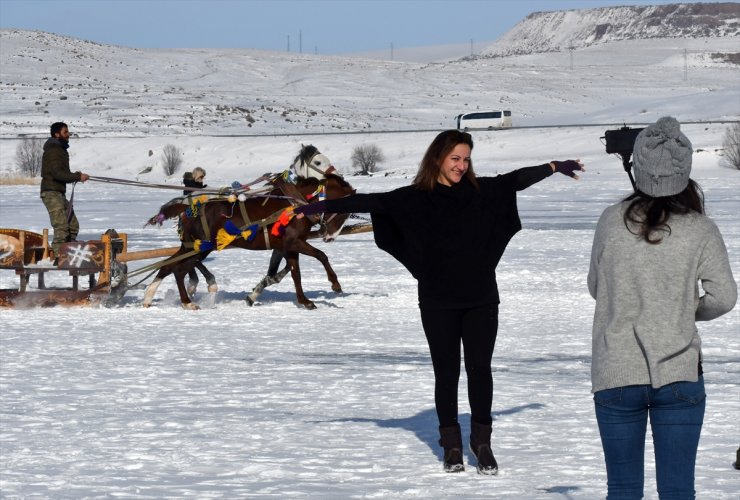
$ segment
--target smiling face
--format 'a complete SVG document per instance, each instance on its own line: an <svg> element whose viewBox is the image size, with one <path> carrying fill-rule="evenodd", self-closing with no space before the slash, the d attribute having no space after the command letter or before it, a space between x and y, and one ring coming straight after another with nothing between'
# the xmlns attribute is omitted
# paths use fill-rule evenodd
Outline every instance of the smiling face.
<svg viewBox="0 0 740 500"><path fill-rule="evenodd" d="M439 167L439 172L437 182L447 186L451 186L458 183L465 175L470 167L471 155L471 149L469 145L464 143L458 143L448 155L443 158Z"/></svg>

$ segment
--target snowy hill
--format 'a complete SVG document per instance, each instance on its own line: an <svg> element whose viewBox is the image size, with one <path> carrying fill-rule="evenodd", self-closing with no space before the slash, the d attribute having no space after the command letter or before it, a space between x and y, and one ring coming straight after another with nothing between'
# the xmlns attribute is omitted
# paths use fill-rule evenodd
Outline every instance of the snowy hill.
<svg viewBox="0 0 740 500"><path fill-rule="evenodd" d="M457 113L506 107L513 110L515 126L528 125L650 121L669 111L684 120L737 119L740 109L726 104L737 102L738 66L727 61L738 52L740 36L728 29L724 35L711 38L668 38L606 42L569 53L536 54L487 59L447 61L428 64L237 49L146 50L104 45L42 32L0 29L0 137L13 139L24 135L45 136L51 121L68 121L79 136L112 137L141 137L187 135L251 135L439 129L452 127ZM575 24L578 11L572 11L560 14Z"/></svg>
<svg viewBox="0 0 740 500"><path fill-rule="evenodd" d="M502 56L577 49L615 41L678 38L686 39L735 37L740 35L740 3L726 2L722 3L676 4L649 6L628 6L532 13L481 53L485 56Z"/></svg>

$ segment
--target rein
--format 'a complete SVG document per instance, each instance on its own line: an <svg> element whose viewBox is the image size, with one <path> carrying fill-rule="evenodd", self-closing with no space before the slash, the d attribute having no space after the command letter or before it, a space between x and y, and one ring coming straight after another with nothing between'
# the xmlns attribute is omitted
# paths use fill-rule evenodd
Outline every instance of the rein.
<svg viewBox="0 0 740 500"><path fill-rule="evenodd" d="M66 215L68 224L71 219L73 211L74 192L77 182L74 182L73 184L71 193L70 198L68 204L67 214Z"/></svg>
<svg viewBox="0 0 740 500"><path fill-rule="evenodd" d="M195 191L210 194L240 193L250 191L250 186L271 179L274 175L267 173L252 181L246 184L236 183L230 187L214 188L206 188L188 187L165 184L158 184L117 178L94 176L89 176L89 180L97 182L130 186L163 189L167 189L181 191Z"/></svg>

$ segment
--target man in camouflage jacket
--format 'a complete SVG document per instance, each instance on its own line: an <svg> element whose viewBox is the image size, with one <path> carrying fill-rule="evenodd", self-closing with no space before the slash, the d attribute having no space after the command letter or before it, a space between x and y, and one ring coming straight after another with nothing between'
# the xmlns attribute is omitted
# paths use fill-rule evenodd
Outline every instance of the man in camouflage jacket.
<svg viewBox="0 0 740 500"><path fill-rule="evenodd" d="M51 125L51 136L43 146L43 150L40 193L41 198L49 214L51 224L54 231L52 246L55 256L59 256L60 247L62 243L75 240L79 230L79 223L65 195L66 191L66 184L80 181L85 182L90 176L79 171L72 173L69 166L69 155L67 151L69 144L69 133L68 126L60 121Z"/></svg>

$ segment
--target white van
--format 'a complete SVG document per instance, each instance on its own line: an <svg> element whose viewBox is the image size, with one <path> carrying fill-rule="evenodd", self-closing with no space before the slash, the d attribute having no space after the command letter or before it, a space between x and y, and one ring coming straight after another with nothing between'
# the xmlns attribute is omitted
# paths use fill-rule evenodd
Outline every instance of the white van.
<svg viewBox="0 0 740 500"><path fill-rule="evenodd" d="M500 128L507 128L512 126L511 110L496 110L498 111L478 112L460 114L456 118L456 123L457 129L466 131L472 129L485 129L490 130Z"/></svg>

